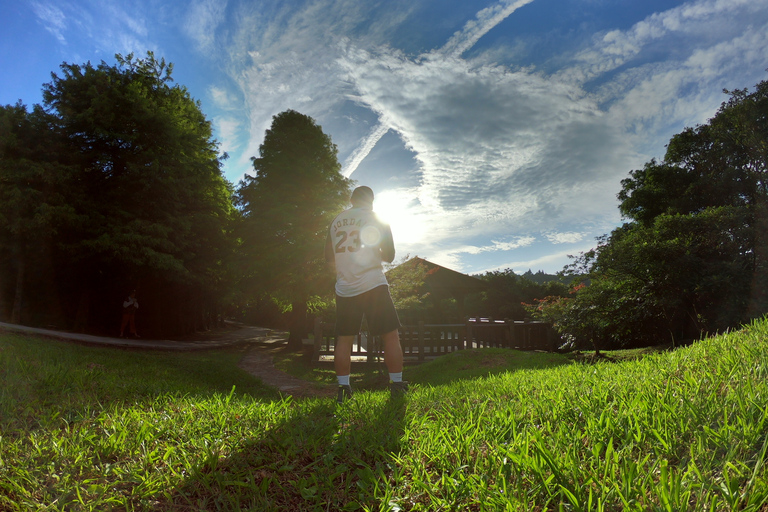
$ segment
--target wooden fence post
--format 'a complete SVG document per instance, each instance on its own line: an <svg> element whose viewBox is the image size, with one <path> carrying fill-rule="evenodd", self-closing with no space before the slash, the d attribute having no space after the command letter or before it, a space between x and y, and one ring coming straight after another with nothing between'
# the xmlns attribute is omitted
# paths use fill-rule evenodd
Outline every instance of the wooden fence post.
<svg viewBox="0 0 768 512"><path fill-rule="evenodd" d="M466 348L469 349L474 348L473 343L473 332L470 318L467 318L465 322L466 324L466 341L465 339Z"/></svg>
<svg viewBox="0 0 768 512"><path fill-rule="evenodd" d="M425 352L424 354L425 346L424 348L425 326L424 321L418 321L418 340L419 354L418 358L420 362L425 360Z"/></svg>
<svg viewBox="0 0 768 512"><path fill-rule="evenodd" d="M504 322L505 326L504 333L504 342L505 348L513 348L512 341L512 323L509 319L505 319Z"/></svg>
<svg viewBox="0 0 768 512"><path fill-rule="evenodd" d="M558 334L554 329L551 324L547 324L547 330L546 328L547 335L548 347L551 352L556 352L558 348Z"/></svg>
<svg viewBox="0 0 768 512"><path fill-rule="evenodd" d="M322 321L320 318L316 317L314 321L314 340L313 361L318 362L320 358L321 345L323 340L323 330Z"/></svg>

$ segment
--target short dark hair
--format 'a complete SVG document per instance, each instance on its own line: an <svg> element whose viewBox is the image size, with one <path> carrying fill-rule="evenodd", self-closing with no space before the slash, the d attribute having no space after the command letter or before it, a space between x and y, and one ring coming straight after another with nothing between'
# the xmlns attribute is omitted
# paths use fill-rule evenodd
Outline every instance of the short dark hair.
<svg viewBox="0 0 768 512"><path fill-rule="evenodd" d="M360 186L355 189L352 193L351 198L351 202L354 204L361 203L369 205L372 205L374 198L374 194L371 188L366 186Z"/></svg>

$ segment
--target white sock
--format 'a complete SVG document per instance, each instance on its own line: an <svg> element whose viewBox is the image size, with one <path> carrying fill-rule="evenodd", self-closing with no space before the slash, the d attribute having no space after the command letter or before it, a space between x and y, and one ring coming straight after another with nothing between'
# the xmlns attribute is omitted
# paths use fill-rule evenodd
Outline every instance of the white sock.
<svg viewBox="0 0 768 512"><path fill-rule="evenodd" d="M391 382L402 382L402 372L398 372L400 373L389 373L389 377Z"/></svg>
<svg viewBox="0 0 768 512"><path fill-rule="evenodd" d="M338 384L340 385L344 385L349 386L350 384L350 375L347 375L343 376L337 376Z"/></svg>

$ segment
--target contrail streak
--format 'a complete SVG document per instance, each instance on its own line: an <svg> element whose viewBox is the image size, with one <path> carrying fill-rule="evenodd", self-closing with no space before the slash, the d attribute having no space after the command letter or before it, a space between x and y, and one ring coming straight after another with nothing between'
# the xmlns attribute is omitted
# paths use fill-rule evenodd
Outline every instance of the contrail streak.
<svg viewBox="0 0 768 512"><path fill-rule="evenodd" d="M459 57L476 44L478 40L519 8L534 0L518 0L511 3L503 2L478 12L475 19L466 23L462 31L455 33L437 53L439 55ZM376 144L389 130L390 126L382 122L376 126L346 160L343 166L342 174L346 177L350 176L367 156Z"/></svg>
<svg viewBox="0 0 768 512"><path fill-rule="evenodd" d="M357 169L358 165L365 159L373 148L384 135L389 131L390 127L382 123L378 123L363 141L345 161L342 168L342 173L345 177L349 178L353 172Z"/></svg>
<svg viewBox="0 0 768 512"><path fill-rule="evenodd" d="M519 8L532 2L534 0L518 0L512 3L504 2L482 10L476 15L476 19L466 23L462 31L454 34L444 46L440 49L439 53L448 56L453 56L458 57L471 48L476 44L478 40Z"/></svg>

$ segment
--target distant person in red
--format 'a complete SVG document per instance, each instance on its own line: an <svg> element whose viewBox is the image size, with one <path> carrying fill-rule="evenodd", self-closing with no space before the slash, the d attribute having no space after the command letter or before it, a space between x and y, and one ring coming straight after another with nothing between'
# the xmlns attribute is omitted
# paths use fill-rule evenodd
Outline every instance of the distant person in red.
<svg viewBox="0 0 768 512"><path fill-rule="evenodd" d="M123 311L120 334L120 338L124 337L125 328L129 327L129 333L134 337L139 338L138 334L136 333L135 322L135 313L139 306L136 297L136 290L132 290L128 298L123 303Z"/></svg>

